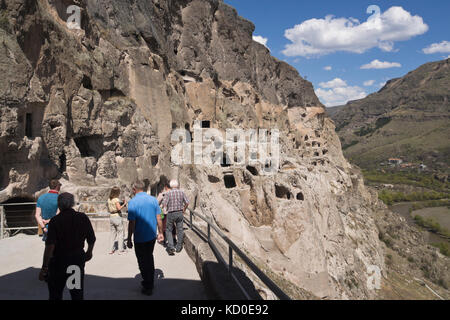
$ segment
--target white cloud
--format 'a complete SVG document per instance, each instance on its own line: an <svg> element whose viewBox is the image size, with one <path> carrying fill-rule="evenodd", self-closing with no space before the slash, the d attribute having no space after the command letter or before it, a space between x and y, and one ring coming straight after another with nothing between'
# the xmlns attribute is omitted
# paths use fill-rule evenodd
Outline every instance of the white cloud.
<svg viewBox="0 0 450 320"><path fill-rule="evenodd" d="M397 67L401 67L401 64L396 62L389 62L385 61L383 62L376 59L375 61L374 59L371 63L361 66L361 69L385 69Z"/></svg>
<svg viewBox="0 0 450 320"><path fill-rule="evenodd" d="M363 53L372 48L377 47L384 51L394 51L394 42L408 40L415 36L423 34L428 31L429 27L424 23L423 18L417 15L413 16L401 7L393 6L378 16L369 18L366 22L360 23L357 19L351 18L336 18L330 14L323 19L313 19L307 20L285 31L285 37L291 41L292 43L286 45L283 53L287 56L302 56L306 57L324 55L340 51L359 53Z"/></svg>
<svg viewBox="0 0 450 320"><path fill-rule="evenodd" d="M331 71L332 70L332 66L327 66L323 68L323 69L327 71Z"/></svg>
<svg viewBox="0 0 450 320"><path fill-rule="evenodd" d="M450 53L450 42L448 41L443 41L440 43L434 43L427 47L423 49L423 51L425 54L444 53Z"/></svg>
<svg viewBox="0 0 450 320"><path fill-rule="evenodd" d="M339 78L336 78L332 80L327 82L323 82L319 83L319 86L323 88L335 88L340 87L347 86L347 83L343 80Z"/></svg>
<svg viewBox="0 0 450 320"><path fill-rule="evenodd" d="M357 86L349 86L343 79L337 78L327 82L318 83L321 88L315 90L316 94L322 102L328 107L336 106L345 104L351 100L361 99L367 96L367 93L361 88Z"/></svg>
<svg viewBox="0 0 450 320"><path fill-rule="evenodd" d="M375 82L375 80L370 80L366 81L363 83L365 87L366 86L373 86Z"/></svg>
<svg viewBox="0 0 450 320"><path fill-rule="evenodd" d="M386 81L384 82L379 83L379 86L380 88L384 87L387 83Z"/></svg>
<svg viewBox="0 0 450 320"><path fill-rule="evenodd" d="M261 36L253 36L253 40L265 46L266 48L267 46L268 38L265 38Z"/></svg>

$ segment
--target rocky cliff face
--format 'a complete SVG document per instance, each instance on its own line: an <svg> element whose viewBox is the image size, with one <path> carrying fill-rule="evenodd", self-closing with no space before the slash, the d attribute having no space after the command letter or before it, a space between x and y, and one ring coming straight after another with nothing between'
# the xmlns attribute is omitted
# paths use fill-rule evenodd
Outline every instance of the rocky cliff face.
<svg viewBox="0 0 450 320"><path fill-rule="evenodd" d="M384 271L384 252L374 220L374 205L378 198L364 187L360 173L344 159L334 125L315 95L311 84L300 77L294 68L272 57L266 48L252 40L253 24L237 15L236 11L221 1L193 0L115 1L1 0L1 25L0 72L4 75L0 80L0 162L1 202L15 197L36 196L44 189L49 178L60 175L65 189L76 193L79 199L104 200L111 186L116 184L127 190L134 180L143 179L152 191L157 191L162 177L178 178L191 199L191 207L211 217L234 241L278 275L319 297L342 298L374 298L376 292L367 288L368 266L375 265ZM173 165L171 155L175 142L171 141L172 128L192 128L196 120L224 132L228 128L280 130L281 162L275 175L264 175L264 165L242 166ZM73 4L81 6L81 30L68 29L66 7Z"/></svg>

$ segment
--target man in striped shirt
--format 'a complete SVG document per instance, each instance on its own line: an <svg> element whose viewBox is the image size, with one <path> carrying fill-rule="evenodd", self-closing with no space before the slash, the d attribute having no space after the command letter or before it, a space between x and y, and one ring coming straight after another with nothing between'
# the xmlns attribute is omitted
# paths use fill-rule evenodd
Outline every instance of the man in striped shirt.
<svg viewBox="0 0 450 320"><path fill-rule="evenodd" d="M168 241L167 251L169 255L174 255L174 250L178 253L183 249L183 240L184 236L183 223L183 215L189 204L189 201L183 191L179 189L179 184L177 180L170 180L170 186L171 190L166 193L164 197L163 203L163 207L167 215L166 234L166 238ZM172 235L173 225L175 225L177 229L177 241L176 250L174 247L174 243Z"/></svg>

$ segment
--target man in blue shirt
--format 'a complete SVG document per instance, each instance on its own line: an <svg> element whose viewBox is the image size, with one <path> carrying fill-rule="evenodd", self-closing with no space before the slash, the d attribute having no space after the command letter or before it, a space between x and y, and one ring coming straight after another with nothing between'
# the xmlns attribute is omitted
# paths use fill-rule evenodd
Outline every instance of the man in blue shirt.
<svg viewBox="0 0 450 320"><path fill-rule="evenodd" d="M151 295L153 291L155 270L153 253L156 240L163 241L162 221L160 216L161 210L156 198L144 192L144 184L139 181L133 184L133 192L136 196L128 202L128 219L129 221L127 247L131 249L133 247L132 238L134 233L134 241L135 251L140 271L143 279L142 284L142 293L146 295ZM157 226L159 232L157 235Z"/></svg>
<svg viewBox="0 0 450 320"><path fill-rule="evenodd" d="M37 202L36 209L35 217L38 224L43 231L43 241L46 241L48 230L48 225L51 219L57 214L58 208L58 203L57 203L59 192L61 187L61 183L57 180L51 180L49 184L49 192L39 197Z"/></svg>

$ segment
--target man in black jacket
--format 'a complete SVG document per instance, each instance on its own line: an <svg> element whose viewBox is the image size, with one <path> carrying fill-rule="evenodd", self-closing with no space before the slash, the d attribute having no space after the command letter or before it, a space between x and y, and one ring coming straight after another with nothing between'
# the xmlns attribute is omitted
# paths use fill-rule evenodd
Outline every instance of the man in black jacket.
<svg viewBox="0 0 450 320"><path fill-rule="evenodd" d="M67 285L73 300L82 300L84 296L84 270L85 262L91 259L94 245L96 238L89 218L83 213L76 212L73 208L75 203L73 194L68 193L64 193L58 196L58 207L61 212L50 221L46 243L42 268L39 277L40 281L47 280L49 292L49 300L62 300L64 288ZM85 240L89 244L86 253L84 250Z"/></svg>

